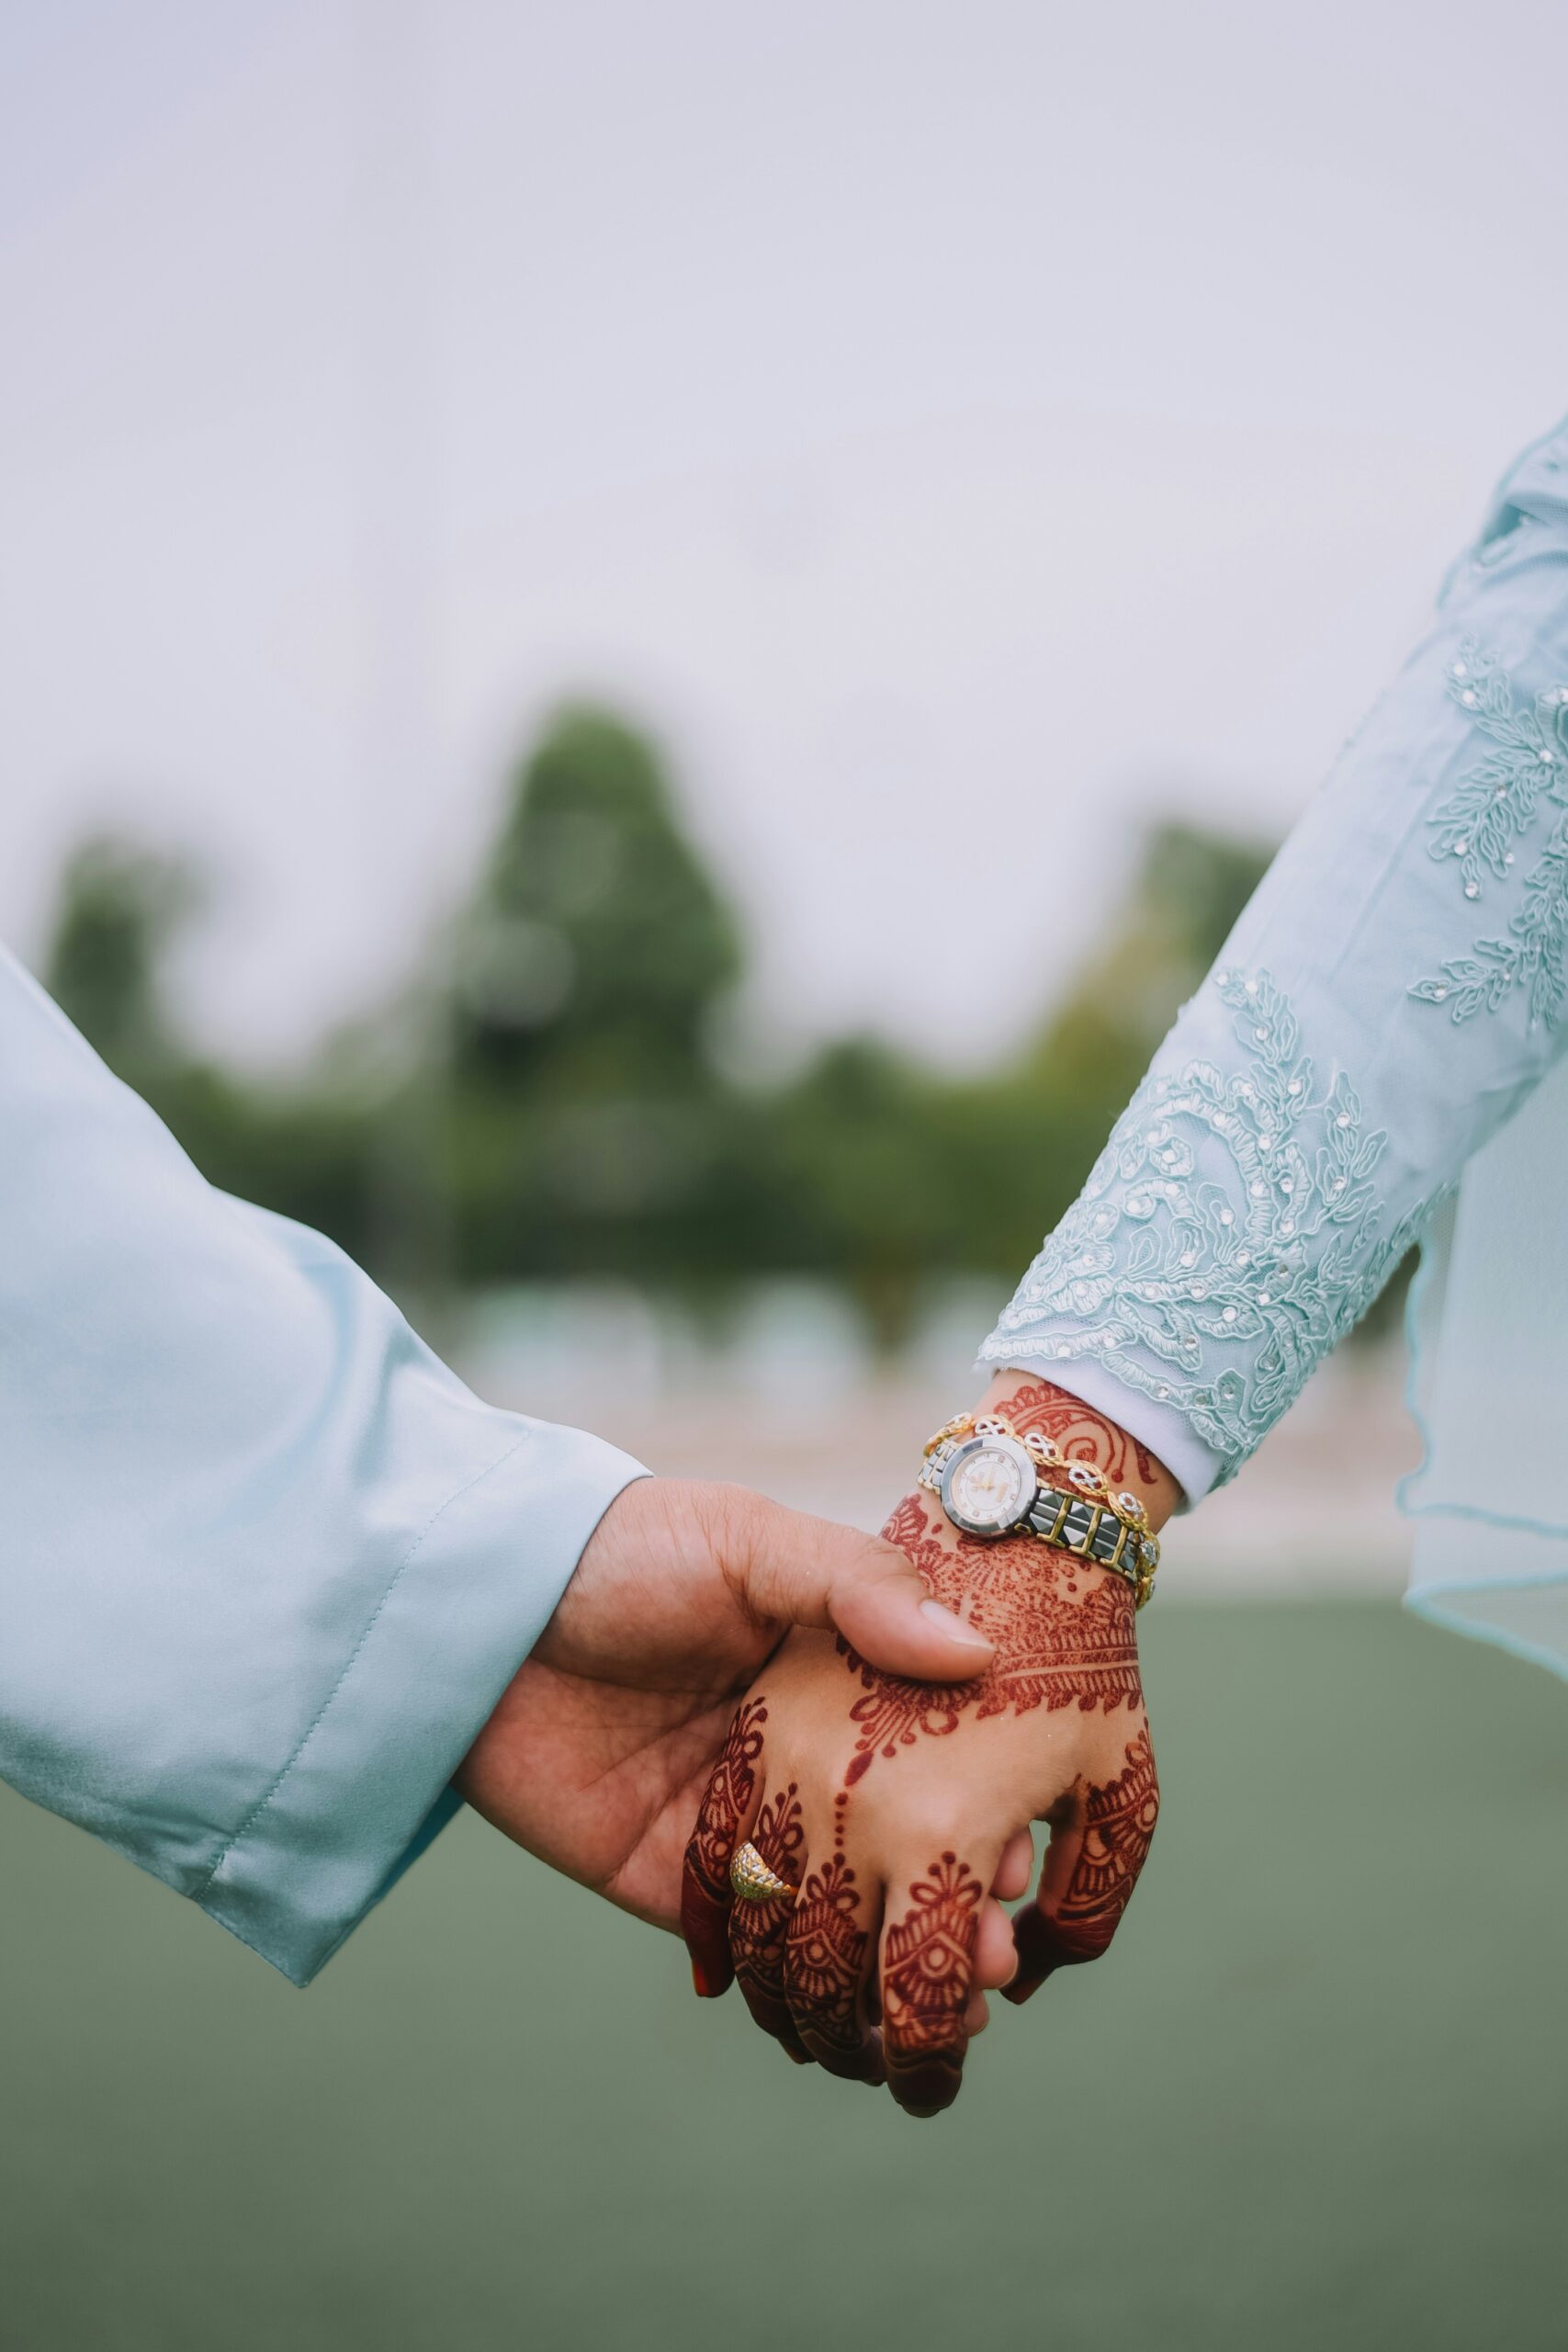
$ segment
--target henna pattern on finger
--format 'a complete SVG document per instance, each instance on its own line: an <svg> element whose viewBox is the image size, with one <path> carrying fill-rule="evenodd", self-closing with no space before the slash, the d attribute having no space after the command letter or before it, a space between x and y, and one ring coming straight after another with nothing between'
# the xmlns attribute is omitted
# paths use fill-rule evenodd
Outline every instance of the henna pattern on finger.
<svg viewBox="0 0 1568 2352"><path fill-rule="evenodd" d="M728 1944L728 1917L731 1901L728 1869L752 1797L767 1715L765 1703L753 1698L739 1708L705 1791L694 1831L685 1852L682 1882L681 1923L699 1997L715 1998L727 1990L731 1975Z"/></svg>
<svg viewBox="0 0 1568 2352"><path fill-rule="evenodd" d="M912 1907L886 1931L883 1949L882 1994L885 2051L889 2077L901 2104L930 2111L946 2105L956 2096L966 2042L964 2020L971 1995L982 1883L967 1866L948 1850L909 1889Z"/></svg>
<svg viewBox="0 0 1568 2352"><path fill-rule="evenodd" d="M728 1904L728 1865L736 1846L739 1826L748 1812L755 1781L755 1769L761 1753L767 1710L761 1700L750 1700L738 1710L705 1791L685 1857L686 1867L712 1901Z"/></svg>
<svg viewBox="0 0 1568 2352"><path fill-rule="evenodd" d="M1136 1885L1158 1819L1159 1793L1149 1731L1145 1724L1124 1752L1125 1770L1108 1785L1090 1789L1083 1801L1082 1840L1066 1889L1059 1901L1045 1909L1036 1901L1013 1917L1014 1941L1020 1962L1017 1976L1002 1991L1015 2005L1027 1999L1057 1967L1092 1962L1108 1949Z"/></svg>
<svg viewBox="0 0 1568 2352"><path fill-rule="evenodd" d="M909 1496L897 1506L883 1532L922 1572L935 1597L994 1643L996 1656L983 1677L943 1686L884 1675L840 1638L837 1648L862 1682L863 1694L850 1709L858 1737L843 1780L847 1788L862 1779L877 1755L889 1758L921 1736L947 1736L972 1707L981 1718L1077 1706L1084 1713L1142 1704L1131 1589L1119 1576L1089 1573L1072 1557L1027 1538L987 1544L942 1542L919 1498Z"/></svg>
<svg viewBox="0 0 1568 2352"><path fill-rule="evenodd" d="M951 2046L961 2028L970 1992L969 1979L977 1931L977 1912L985 1890L978 1877L950 1849L909 1887L912 1908L887 1928L884 1945L883 2005L887 2032L905 2055Z"/></svg>
<svg viewBox="0 0 1568 2352"><path fill-rule="evenodd" d="M870 1937L853 1923L862 1902L853 1873L840 1850L819 1871L809 1871L789 1918L786 1939L786 1983L795 2023L814 2038L849 2054L859 2051L864 2040L857 2008Z"/></svg>
<svg viewBox="0 0 1568 2352"><path fill-rule="evenodd" d="M1085 1838L1068 1886L1052 1923L1058 1941L1070 1946L1075 1960L1098 1958L1109 1945L1134 1891L1154 1834L1159 1809L1159 1794L1150 1736L1146 1724L1125 1752L1126 1770L1109 1785L1089 1792Z"/></svg>
<svg viewBox="0 0 1568 2352"><path fill-rule="evenodd" d="M788 2007L784 1985L784 1947L794 1893L763 1901L735 1901L729 1913L729 1946L735 1976L752 2018L800 2064L809 2063ZM798 1860L804 1843L804 1824L797 1787L793 1783L762 1805L750 1840L771 1871L794 1885L798 1883Z"/></svg>
<svg viewBox="0 0 1568 2352"><path fill-rule="evenodd" d="M1163 1470L1137 1439L1091 1408L1080 1398L1049 1382L1040 1381L1016 1390L1001 1408L1021 1433L1036 1433L1052 1438L1067 1459L1094 1463L1114 1485L1126 1485L1137 1477L1146 1487L1158 1486Z"/></svg>

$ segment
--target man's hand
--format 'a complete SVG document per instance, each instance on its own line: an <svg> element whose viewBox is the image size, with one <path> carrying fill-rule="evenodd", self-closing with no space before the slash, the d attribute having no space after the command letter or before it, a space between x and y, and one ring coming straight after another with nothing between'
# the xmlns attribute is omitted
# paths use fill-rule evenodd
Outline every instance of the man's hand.
<svg viewBox="0 0 1568 2352"><path fill-rule="evenodd" d="M457 1776L468 1802L520 1845L634 1914L673 1931L681 1919L682 1855L698 1805L731 1726L737 1701L792 1627L837 1632L862 1657L897 1676L961 1683L990 1664L990 1644L932 1600L923 1577L891 1544L782 1507L737 1487L649 1478L627 1487L604 1516L537 1646L514 1678Z"/></svg>
<svg viewBox="0 0 1568 2352"><path fill-rule="evenodd" d="M688 1862L687 1928L699 1990L722 1991L732 1969L755 2019L792 2054L854 2080L884 2081L911 2113L931 2115L956 2098L966 2043L985 2021L987 1987L1023 2000L1057 1967L1103 1952L1134 1889L1153 1830L1159 1797L1138 1668L1132 1587L1119 1575L1027 1536L981 1542L959 1534L933 1498L918 1488L894 1510L885 1532L922 1568L933 1591L994 1646L984 1675L944 1687L915 1681L867 1655L852 1634L802 1631L791 1635L748 1697L705 1800ZM983 1403L1141 1494L1157 1524L1176 1496L1169 1476L1119 1430L1049 1383L1007 1374ZM799 1893L792 1899L729 1902L722 1866L742 1839ZM1052 1838L1036 1899L1010 1924L999 1905L1028 1887L1032 1820L1048 1823Z"/></svg>

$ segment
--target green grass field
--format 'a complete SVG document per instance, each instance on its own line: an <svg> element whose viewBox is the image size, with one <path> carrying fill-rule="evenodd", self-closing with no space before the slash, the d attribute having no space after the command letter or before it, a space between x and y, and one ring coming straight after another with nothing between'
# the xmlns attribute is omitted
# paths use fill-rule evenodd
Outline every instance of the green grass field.
<svg viewBox="0 0 1568 2352"><path fill-rule="evenodd" d="M1145 1647L1167 1808L1143 1888L1111 1958L996 2018L950 2116L913 2124L883 2097L795 2070L752 2030L736 1997L699 2009L680 1951L518 1858L473 1819L460 1821L307 1996L86 1838L0 1793L3 2149L0 2153L0 2342L7 2352L696 2352L1040 2345L1066 2351L1562 2352L1568 2340L1568 2033L1562 2006L1568 1905L1568 1692L1544 1675L1367 1604L1153 1610Z"/></svg>

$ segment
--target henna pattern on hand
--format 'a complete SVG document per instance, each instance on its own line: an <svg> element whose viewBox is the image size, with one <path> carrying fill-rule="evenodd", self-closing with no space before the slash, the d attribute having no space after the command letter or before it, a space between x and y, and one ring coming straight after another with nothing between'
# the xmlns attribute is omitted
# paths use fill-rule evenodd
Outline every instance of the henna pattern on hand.
<svg viewBox="0 0 1568 2352"><path fill-rule="evenodd" d="M857 2013L870 1935L854 1924L862 1899L843 1853L838 1850L822 1869L809 1871L789 1917L785 1951L785 1990L796 2028L812 2054L830 2062L835 2053L859 2058L867 2042Z"/></svg>
<svg viewBox="0 0 1568 2352"><path fill-rule="evenodd" d="M728 1944L728 1921L731 1898L728 1870L751 1802L767 1716L766 1705L759 1699L750 1699L738 1710L704 1794L694 1832L685 1852L682 1894L682 1928L693 1965L694 1978L699 1996L714 1997L725 1991L731 1977Z"/></svg>
<svg viewBox="0 0 1568 2352"><path fill-rule="evenodd" d="M963 2024L972 1988L978 1908L985 1891L978 1877L949 1850L909 1887L912 1908L886 1928L883 1950L882 2002L885 2050L890 2085L899 2103L920 2113L935 2112L956 2098L967 2038Z"/></svg>
<svg viewBox="0 0 1568 2352"><path fill-rule="evenodd" d="M728 1865L736 1847L738 1828L748 1811L755 1781L755 1767L761 1753L767 1710L762 1701L752 1699L738 1710L706 1789L685 1860L702 1889L716 1900L728 1900Z"/></svg>
<svg viewBox="0 0 1568 2352"><path fill-rule="evenodd" d="M1051 1438L1069 1460L1090 1462L1100 1467L1113 1485L1127 1485L1136 1478L1146 1487L1159 1486L1162 1474L1160 1466L1137 1439L1101 1415L1078 1397L1047 1381L1038 1381L1014 1391L1001 1408L1020 1433L1037 1433Z"/></svg>
<svg viewBox="0 0 1568 2352"><path fill-rule="evenodd" d="M877 1754L888 1758L920 1736L948 1736L971 1707L980 1718L1076 1706L1084 1713L1142 1705L1131 1589L1122 1577L1092 1570L1029 1537L989 1544L942 1542L919 1497L910 1496L897 1507L883 1532L919 1567L937 1598L995 1644L995 1658L982 1678L945 1686L887 1676L867 1663L840 1638L837 1648L862 1682L864 1693L850 1709L858 1735L843 1782L850 1788L863 1776Z"/></svg>
<svg viewBox="0 0 1568 2352"><path fill-rule="evenodd" d="M1019 1973L1004 1991L1014 2003L1026 1999L1056 1967L1093 1961L1108 1949L1132 1895L1152 1840L1159 1811L1158 1787L1149 1731L1145 1724L1124 1752L1125 1770L1115 1781L1081 1797L1080 1845L1065 1894L1049 1910L1036 1902L1014 1915L1014 1939L1020 1961Z"/></svg>
<svg viewBox="0 0 1568 2352"><path fill-rule="evenodd" d="M810 2061L796 2031L787 2003L784 1977L785 1939L795 1896L778 1896L763 1901L736 1901L729 1913L729 1948L735 1976L754 2020L802 2064ZM750 1840L764 1862L778 1877L798 1884L798 1862L805 1838L802 1809L795 1783L762 1804Z"/></svg>

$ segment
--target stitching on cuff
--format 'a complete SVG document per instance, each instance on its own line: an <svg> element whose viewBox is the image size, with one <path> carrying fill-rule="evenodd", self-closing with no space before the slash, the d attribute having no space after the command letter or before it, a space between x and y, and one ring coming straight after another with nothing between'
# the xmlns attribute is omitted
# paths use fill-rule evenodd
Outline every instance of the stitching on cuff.
<svg viewBox="0 0 1568 2352"><path fill-rule="evenodd" d="M192 1894L192 1899L199 1905L205 1900L222 1865L274 1801L316 1733L359 1658L399 1582L438 1522L454 1505L502 1467L529 1442L533 1430L525 1430L504 1453L446 1498L417 1534L391 1577L334 1683L283 1767L223 1846Z"/></svg>

